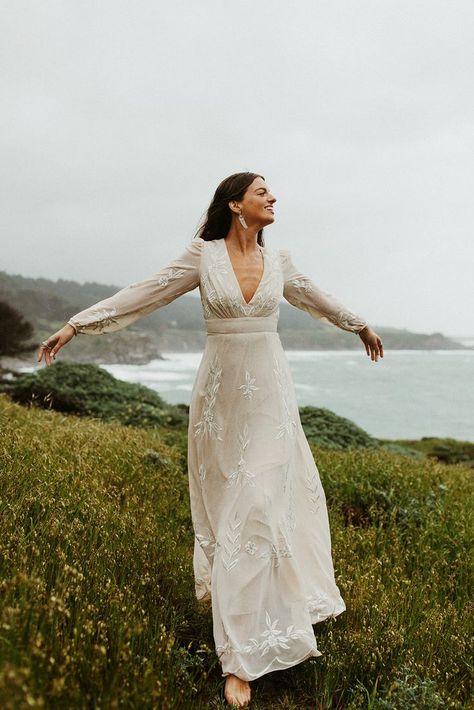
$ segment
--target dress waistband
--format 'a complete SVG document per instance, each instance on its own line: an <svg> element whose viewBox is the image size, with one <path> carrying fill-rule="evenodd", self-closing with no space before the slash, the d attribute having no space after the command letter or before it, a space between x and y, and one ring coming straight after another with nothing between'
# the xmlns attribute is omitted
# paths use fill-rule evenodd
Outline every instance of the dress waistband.
<svg viewBox="0 0 474 710"><path fill-rule="evenodd" d="M208 335L234 333L263 332L276 332L278 321L278 312L268 316L259 316L237 317L221 318L205 319Z"/></svg>

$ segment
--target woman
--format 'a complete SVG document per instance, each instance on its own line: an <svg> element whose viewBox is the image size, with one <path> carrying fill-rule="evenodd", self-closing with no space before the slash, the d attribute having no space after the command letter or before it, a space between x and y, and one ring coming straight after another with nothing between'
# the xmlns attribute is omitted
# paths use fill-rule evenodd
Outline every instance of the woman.
<svg viewBox="0 0 474 710"><path fill-rule="evenodd" d="M287 668L319 654L312 625L340 614L346 608L335 581L326 501L319 474L301 425L290 369L276 329L282 295L293 305L344 330L359 335L373 361L383 356L382 341L363 319L354 314L295 267L288 250L264 247L263 228L273 223L275 199L262 176L249 172L233 174L219 184L201 229L182 254L149 279L131 285L72 317L66 325L43 343L37 357L49 366L62 346L78 333L97 334L115 332L199 286L208 336L191 396L188 438L188 464L190 499L194 533L194 570L196 599L212 601L214 640L222 666L227 702L243 707L251 700L249 682L271 671Z"/></svg>

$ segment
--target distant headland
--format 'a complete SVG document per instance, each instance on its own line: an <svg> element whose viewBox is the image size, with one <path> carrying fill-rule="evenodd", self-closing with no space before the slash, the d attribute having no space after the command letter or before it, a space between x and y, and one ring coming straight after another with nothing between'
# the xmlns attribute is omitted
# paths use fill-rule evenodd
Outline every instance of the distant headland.
<svg viewBox="0 0 474 710"><path fill-rule="evenodd" d="M196 295L186 294L165 307L161 308L124 330L101 337L78 337L63 351L63 359L99 363L145 364L167 352L198 352L203 350L206 340L206 331L200 300ZM39 342L62 326L71 316L96 302L112 295L122 287L91 282L81 283L62 279L55 281L43 278L29 278L0 271L0 300L11 304L33 325L35 341ZM285 350L347 350L360 348L360 341L350 333L311 318L308 314L281 300L278 331ZM418 333L403 329L371 324L382 339L386 350L474 350L474 339L463 338L462 342L437 332L431 333Z"/></svg>

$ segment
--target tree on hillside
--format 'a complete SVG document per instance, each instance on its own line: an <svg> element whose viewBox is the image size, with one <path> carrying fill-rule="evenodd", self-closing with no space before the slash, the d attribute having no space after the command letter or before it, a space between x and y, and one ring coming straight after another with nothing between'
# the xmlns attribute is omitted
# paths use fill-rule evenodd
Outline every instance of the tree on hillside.
<svg viewBox="0 0 474 710"><path fill-rule="evenodd" d="M14 355L30 351L36 347L36 344L28 344L24 343L33 335L33 327L30 322L26 321L20 313L7 302L0 301L0 355Z"/></svg>

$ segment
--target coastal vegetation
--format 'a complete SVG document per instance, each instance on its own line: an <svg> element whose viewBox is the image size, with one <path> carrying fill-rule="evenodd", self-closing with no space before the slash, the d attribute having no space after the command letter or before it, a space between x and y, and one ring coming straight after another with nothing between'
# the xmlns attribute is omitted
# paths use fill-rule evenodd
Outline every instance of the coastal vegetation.
<svg viewBox="0 0 474 710"><path fill-rule="evenodd" d="M142 385L125 382L117 379L97 365L84 363L73 363L62 360L50 368L42 368L29 373L18 374L8 379L0 377L0 391L6 392L13 400L23 404L34 404L40 407L130 425L145 427L166 426L166 440L183 442L186 438L189 406L185 404L172 405L166 402L154 391ZM418 440L390 439L379 439L370 435L350 420L327 409L310 406L300 406L299 411L305 435L310 443L326 448L336 450L367 448L380 448L417 458L429 457L445 463L463 463L474 468L474 443L448 438L428 437Z"/></svg>
<svg viewBox="0 0 474 710"><path fill-rule="evenodd" d="M223 680L213 644L211 611L195 599L192 567L193 535L189 505L186 453L187 407L172 407L142 386L122 384L93 366L57 363L52 367L11 380L0 398L0 571L0 706L5 709L62 707L196 709L221 708ZM414 456L413 449L394 451L326 411L302 407L302 416L327 498L336 578L348 610L314 627L322 654L282 673L271 673L253 683L254 710L277 708L292 710L378 710L468 708L472 692L473 668L469 653L473 631L472 574L474 503L472 470L464 463L446 463L430 456L429 446ZM319 426L325 441L315 443ZM335 432L331 447L330 422Z"/></svg>
<svg viewBox="0 0 474 710"><path fill-rule="evenodd" d="M18 376L11 383L7 382L0 386L17 402L25 404L30 403L68 413L99 418L105 421L114 421L127 425L148 426L175 426L187 423L187 414L184 408L166 403L156 392L142 385L130 383L117 379L97 365L79 363L57 362L54 367L44 368Z"/></svg>
<svg viewBox="0 0 474 710"><path fill-rule="evenodd" d="M33 326L27 321L23 317L13 306L6 302L0 300L0 357L7 355L14 356L26 352L31 352L32 347L26 343L31 337L33 333Z"/></svg>

